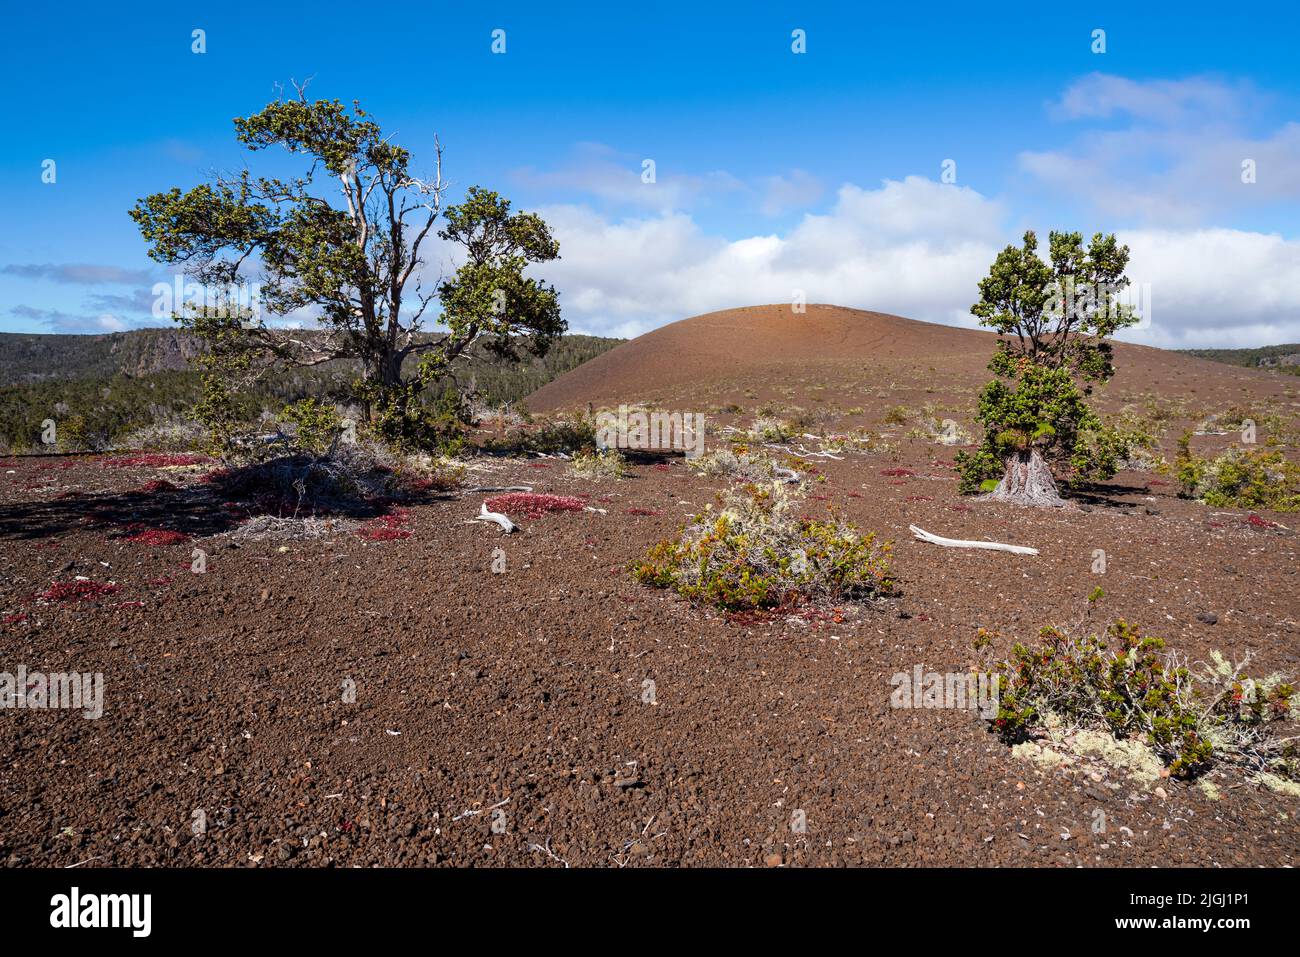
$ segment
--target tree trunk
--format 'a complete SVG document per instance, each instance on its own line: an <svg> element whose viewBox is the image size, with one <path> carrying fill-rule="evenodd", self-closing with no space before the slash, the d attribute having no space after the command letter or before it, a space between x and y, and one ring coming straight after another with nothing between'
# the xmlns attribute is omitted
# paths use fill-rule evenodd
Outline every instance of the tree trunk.
<svg viewBox="0 0 1300 957"><path fill-rule="evenodd" d="M401 355L395 352L388 353L367 361L363 366L363 380L369 385L378 389L378 395L387 400L394 389L402 383L401 373L402 361ZM376 422L383 410L368 398L365 404L366 417L372 424Z"/></svg>
<svg viewBox="0 0 1300 957"><path fill-rule="evenodd" d="M1004 476L995 489L986 497L991 500L1023 505L1060 507L1066 504L1058 493L1054 478L1049 467L1037 450L1019 451L1006 462Z"/></svg>

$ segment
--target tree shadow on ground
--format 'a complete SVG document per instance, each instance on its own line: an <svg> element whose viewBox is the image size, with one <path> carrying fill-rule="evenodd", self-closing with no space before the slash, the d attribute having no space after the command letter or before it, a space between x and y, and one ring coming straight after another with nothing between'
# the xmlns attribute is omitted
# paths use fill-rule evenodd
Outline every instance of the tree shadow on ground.
<svg viewBox="0 0 1300 957"><path fill-rule="evenodd" d="M387 515L396 506L417 505L448 497L446 489L414 482L395 483L392 474L378 469L361 477L326 474L314 477L303 459L286 458L239 468L217 469L194 483L179 487L158 479L135 489L104 493L65 492L52 499L0 505L0 539L34 541L79 530L106 531L109 538L125 538L144 532L175 532L194 539L230 532L251 519L269 515L279 518L346 518L364 521Z"/></svg>
<svg viewBox="0 0 1300 957"><path fill-rule="evenodd" d="M1100 508L1125 509L1134 507L1137 503L1124 499L1131 496L1147 496L1152 494L1152 490L1146 485L1141 485L1106 483L1080 483L1071 486L1065 493L1067 500L1075 505L1082 504Z"/></svg>

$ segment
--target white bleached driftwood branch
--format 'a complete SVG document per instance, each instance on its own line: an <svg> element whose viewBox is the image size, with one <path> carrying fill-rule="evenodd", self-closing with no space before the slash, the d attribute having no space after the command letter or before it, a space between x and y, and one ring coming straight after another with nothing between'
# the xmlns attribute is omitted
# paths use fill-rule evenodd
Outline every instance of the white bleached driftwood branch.
<svg viewBox="0 0 1300 957"><path fill-rule="evenodd" d="M967 548L1004 551L1016 554L1037 555L1039 550L1030 547L1013 545L994 542L950 539L932 534L914 525L910 525L909 529L917 539L946 547Z"/></svg>
<svg viewBox="0 0 1300 957"><path fill-rule="evenodd" d="M481 506L480 514L476 518L476 520L487 521L498 524L504 532L508 534L516 530L516 527L510 519L505 515L501 513L489 511L485 501Z"/></svg>

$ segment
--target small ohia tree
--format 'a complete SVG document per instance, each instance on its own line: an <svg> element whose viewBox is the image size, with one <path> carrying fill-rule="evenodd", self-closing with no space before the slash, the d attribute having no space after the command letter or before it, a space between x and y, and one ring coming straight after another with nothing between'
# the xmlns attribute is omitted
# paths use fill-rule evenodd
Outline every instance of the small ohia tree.
<svg viewBox="0 0 1300 957"><path fill-rule="evenodd" d="M985 325L1001 335L988 368L999 377L987 384L980 397L978 417L984 428L982 441L975 453L957 453L962 492L990 491L990 498L1028 505L1063 505L1056 483L1057 475L1095 480L1112 477L1127 450L1122 434L1104 425L1087 402L1095 383L1107 381L1113 374L1111 335L1140 320L1133 307L1118 298L1131 281L1124 275L1130 252L1111 235L1096 234L1086 246L1080 233L1050 232L1047 263L1038 256L1036 234L1028 231L1021 247L1009 245L999 254L979 286L980 299L970 310Z"/></svg>
<svg viewBox="0 0 1300 957"><path fill-rule="evenodd" d="M360 365L355 394L377 434L399 444L426 444L436 438L436 423L420 397L426 386L452 373L454 362L476 348L510 359L543 354L565 329L555 289L523 274L527 265L558 259L558 244L538 215L512 211L508 199L474 186L460 204L443 208L442 146L436 141L432 176L423 180L412 172L409 152L391 141L355 101L350 111L337 100L308 101L304 87L295 87L297 96L270 103L261 112L234 121L237 139L254 152L277 145L304 160L306 171L290 178L255 176L246 169L184 191L176 188L142 198L130 212L156 261L179 265L204 288L219 290L217 301L174 316L205 341L204 396L197 413L214 424L231 410L225 387L278 366L312 366L344 358ZM435 235L463 252L463 264L426 291L420 283L421 250L441 215L444 225ZM270 326L263 317L302 313L315 320L318 330ZM425 331L425 313L435 299L440 303L442 334ZM250 269L259 271L260 300L256 311L247 308Z"/></svg>

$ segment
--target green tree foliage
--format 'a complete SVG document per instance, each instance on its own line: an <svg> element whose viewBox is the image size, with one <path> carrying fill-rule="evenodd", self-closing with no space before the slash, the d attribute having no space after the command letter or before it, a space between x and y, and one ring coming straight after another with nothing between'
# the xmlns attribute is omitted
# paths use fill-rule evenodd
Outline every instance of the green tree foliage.
<svg viewBox="0 0 1300 957"><path fill-rule="evenodd" d="M281 423L292 426L294 443L298 449L318 457L324 456L332 450L339 439L343 428L342 420L333 406L319 401L314 398L305 398L284 407L279 416Z"/></svg>
<svg viewBox="0 0 1300 957"><path fill-rule="evenodd" d="M49 380L23 385L0 387L0 447L20 451L52 451L41 443L42 422L48 418L56 422L59 451L91 451L110 447L132 430L149 425L181 422L198 394L194 372L164 371L142 378L118 375L70 380ZM65 421L78 419L71 430L65 428Z"/></svg>
<svg viewBox="0 0 1300 957"><path fill-rule="evenodd" d="M183 310L175 317L210 343L213 375L233 374L241 386L270 366L313 366L339 359L355 359L361 370L354 389L377 433L398 443L425 444L438 430L420 400L423 388L450 371L453 363L479 342L496 356L519 357L519 338L533 355L542 355L564 329L554 288L522 275L526 266L558 258L558 246L543 221L531 213L511 213L509 202L489 191L471 188L462 204L443 209L442 147L437 147L433 176L426 180L412 173L409 152L393 143L357 103L349 110L337 100L309 101L301 87L296 97L269 103L260 113L235 120L236 138L254 152L277 146L303 159L308 169L295 177L254 176L248 169L184 191L176 188L140 199L130 212L156 261L180 265L205 288L225 291L229 301L248 302L250 268L260 271L258 310L227 323L210 308ZM438 235L465 249L467 261L435 290L422 291L418 275L421 247L442 215L447 223ZM324 334L308 336L267 325L261 312L276 316L313 310ZM420 334L429 304L440 299L444 336ZM213 391L205 416L218 415L223 400ZM236 368L236 354L250 358L246 368Z"/></svg>
<svg viewBox="0 0 1300 957"><path fill-rule="evenodd" d="M1122 436L1105 426L1087 404L1094 383L1107 381L1114 373L1110 336L1138 320L1131 307L1118 301L1129 280L1124 275L1130 252L1111 235L1096 234L1085 247L1081 233L1050 232L1047 262L1039 257L1036 233L1028 231L1021 247L1009 245L999 254L979 286L980 298L970 312L1001 336L988 368L998 376L985 387L979 402L979 418L985 431L977 451L957 455L963 493L976 492L1003 475L1009 460L1027 453L1040 455L1056 472L1094 480L1112 476L1126 451Z"/></svg>

